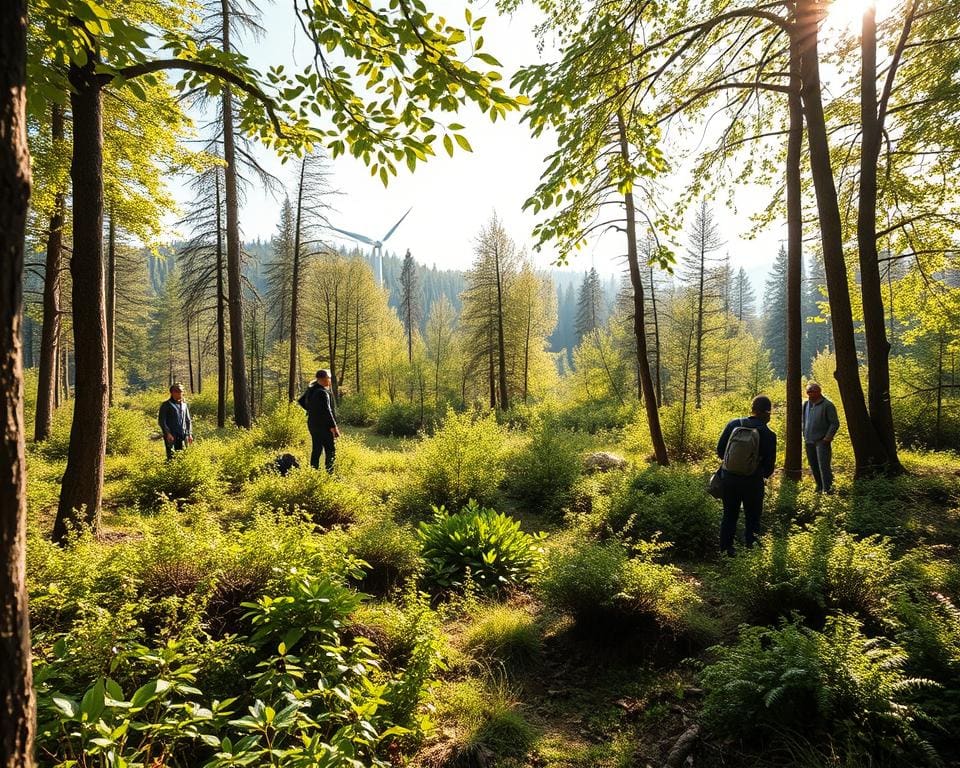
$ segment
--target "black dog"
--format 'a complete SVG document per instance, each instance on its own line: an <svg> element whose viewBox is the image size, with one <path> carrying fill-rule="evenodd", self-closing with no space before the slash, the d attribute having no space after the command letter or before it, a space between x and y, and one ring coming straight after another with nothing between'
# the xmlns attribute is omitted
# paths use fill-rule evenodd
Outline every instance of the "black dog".
<svg viewBox="0 0 960 768"><path fill-rule="evenodd" d="M296 457L289 453L285 453L277 457L273 463L275 470L282 476L286 476L290 471L292 469L301 467Z"/></svg>

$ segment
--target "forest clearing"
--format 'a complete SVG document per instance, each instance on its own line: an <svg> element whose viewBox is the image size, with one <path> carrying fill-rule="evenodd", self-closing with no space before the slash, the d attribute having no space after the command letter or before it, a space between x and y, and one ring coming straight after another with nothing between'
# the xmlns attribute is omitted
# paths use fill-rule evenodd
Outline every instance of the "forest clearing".
<svg viewBox="0 0 960 768"><path fill-rule="evenodd" d="M960 176L960 20L951 0L756 0L517 2L299 0L261 8L252 0L10 0L0 7L0 350L0 764L5 768L227 768L495 768L888 768L960 765L960 271L956 183Z"/></svg>

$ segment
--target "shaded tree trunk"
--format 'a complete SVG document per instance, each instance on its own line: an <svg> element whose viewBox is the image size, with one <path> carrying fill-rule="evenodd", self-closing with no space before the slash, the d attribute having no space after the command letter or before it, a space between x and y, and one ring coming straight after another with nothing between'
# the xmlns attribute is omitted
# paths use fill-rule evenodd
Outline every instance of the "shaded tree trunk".
<svg viewBox="0 0 960 768"><path fill-rule="evenodd" d="M62 542L70 525L79 523L98 529L102 494L108 403L107 336L104 280L102 154L102 86L94 70L96 62L90 52L90 62L81 68L71 64L70 73L73 125L73 155L71 171L73 190L84 190L84 194L73 195L73 251L71 257L72 299L76 388L75 404L66 469L64 473L53 535L55 541Z"/></svg>
<svg viewBox="0 0 960 768"><path fill-rule="evenodd" d="M188 315L185 322L185 326L187 346L188 365L189 387L192 395L195 391L194 367L193 360L193 351L190 319Z"/></svg>
<svg viewBox="0 0 960 768"><path fill-rule="evenodd" d="M857 228L863 317L868 366L867 371L869 411L871 420L885 451L888 473L895 474L903 471L897 452L890 391L889 355L891 346L887 338L876 231L876 210L878 191L877 167L882 139L882 121L878 111L876 62L877 54L876 9L870 6L864 13L861 40L862 61L861 76L861 154ZM905 44L914 17L908 13L901 45ZM896 67L897 58L888 76L892 77Z"/></svg>
<svg viewBox="0 0 960 768"><path fill-rule="evenodd" d="M802 322L802 228L801 167L803 132L803 105L800 91L801 83L799 44L794 39L790 47L789 133L787 150L786 183L788 238L787 248L786 365L786 413L784 473L789 479L798 480L802 477L802 399L801 386Z"/></svg>
<svg viewBox="0 0 960 768"><path fill-rule="evenodd" d="M636 213L632 191L624 194L626 212L627 255L634 302L634 330L637 346L637 353L643 392L643 400L656 461L662 466L667 466L669 462L666 446L662 432L657 404L657 396L654 389L648 358L644 302L644 292L641 277L636 234ZM621 156L625 161L629 161L629 148L627 140L626 127L622 112L617 113Z"/></svg>
<svg viewBox="0 0 960 768"><path fill-rule="evenodd" d="M288 380L288 399L291 403L297 398L298 326L300 267L301 230L302 222L302 207L304 191L304 182L306 163L306 159L302 159L298 191L291 285L290 350Z"/></svg>
<svg viewBox="0 0 960 768"><path fill-rule="evenodd" d="M837 366L834 374L844 408L855 460L855 478L881 470L887 465L887 457L879 436L869 416L859 374L859 366L855 341L847 272L843 250L843 233L822 102L818 52L818 26L823 10L816 0L798 0L803 105L806 120L811 167L817 203Z"/></svg>
<svg viewBox="0 0 960 768"><path fill-rule="evenodd" d="M234 419L237 426L248 429L251 425L250 398L245 366L245 353L241 261L241 248L239 228L239 206L232 96L231 88L224 84L222 96L223 142L225 167L224 172L226 227L226 257L232 376L234 403ZM222 0L223 51L230 52L230 0Z"/></svg>
<svg viewBox="0 0 960 768"><path fill-rule="evenodd" d="M49 225L47 237L43 294L43 320L42 324L34 439L38 442L46 440L50 434L54 409L59 404L57 371L61 318L60 308L63 229L65 217L65 193L59 190L55 195L53 212ZM51 116L51 135L55 152L64 138L64 115L62 105L53 104Z"/></svg>
<svg viewBox="0 0 960 768"><path fill-rule="evenodd" d="M663 406L662 392L661 346L659 328L659 319L656 300L656 295L653 268L651 265L650 270L650 279L652 314L654 333L654 357L655 377L654 381L655 385L656 403L658 408ZM641 378L641 389L642 387L642 376Z"/></svg>
<svg viewBox="0 0 960 768"><path fill-rule="evenodd" d="M200 319L198 313L196 320L196 330L197 334L196 338L197 360L197 394L202 394L202 363L203 349L200 331Z"/></svg>
<svg viewBox="0 0 960 768"><path fill-rule="evenodd" d="M106 299L107 342L108 358L108 399L111 407L114 403L115 357L116 302L116 234L114 204L111 200L109 218L108 233Z"/></svg>
<svg viewBox="0 0 960 768"><path fill-rule="evenodd" d="M0 453L0 631L0 765L4 768L28 768L33 765L33 741L36 716L32 682L31 654L25 562L26 544L26 481L24 399L21 332L23 301L24 240L31 182L26 120L26 35L27 9L25 0L10 0L0 5L0 420L3 426L3 447Z"/></svg>
<svg viewBox="0 0 960 768"><path fill-rule="evenodd" d="M498 349L498 369L500 408L504 410L509 410L509 399L507 381L504 324L504 300L502 286L502 279L499 244L495 248L495 264L497 287L497 327L498 339L497 343Z"/></svg>

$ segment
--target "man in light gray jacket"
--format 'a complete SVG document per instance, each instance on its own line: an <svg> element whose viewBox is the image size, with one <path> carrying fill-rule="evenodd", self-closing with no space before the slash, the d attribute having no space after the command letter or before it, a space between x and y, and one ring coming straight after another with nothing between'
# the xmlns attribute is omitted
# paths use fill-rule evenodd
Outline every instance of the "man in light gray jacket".
<svg viewBox="0 0 960 768"><path fill-rule="evenodd" d="M839 428L840 424L836 406L822 395L821 385L814 381L810 381L805 389L808 397L802 408L803 426L803 434L807 457L816 485L816 492L831 494L833 490L832 455L832 441Z"/></svg>

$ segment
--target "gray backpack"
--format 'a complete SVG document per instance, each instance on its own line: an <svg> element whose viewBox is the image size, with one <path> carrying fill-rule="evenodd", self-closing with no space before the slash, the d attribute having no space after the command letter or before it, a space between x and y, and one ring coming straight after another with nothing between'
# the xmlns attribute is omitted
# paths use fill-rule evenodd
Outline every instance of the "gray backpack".
<svg viewBox="0 0 960 768"><path fill-rule="evenodd" d="M759 448L760 444L759 431L755 428L743 426L744 419L740 419L740 426L735 427L728 441L722 465L723 469L732 474L742 476L752 476L756 471L759 465Z"/></svg>

